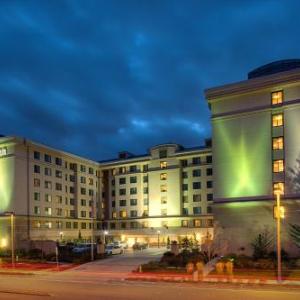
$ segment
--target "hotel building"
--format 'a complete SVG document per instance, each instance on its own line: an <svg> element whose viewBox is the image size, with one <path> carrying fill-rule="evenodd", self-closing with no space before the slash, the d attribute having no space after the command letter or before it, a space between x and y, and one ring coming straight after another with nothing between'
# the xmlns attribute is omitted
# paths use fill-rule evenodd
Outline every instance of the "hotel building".
<svg viewBox="0 0 300 300"><path fill-rule="evenodd" d="M104 231L108 231L108 238L125 240L132 245L136 240L151 243L165 243L169 240L178 240L186 235L201 241L208 234L212 234L213 219L211 207L212 199L212 158L209 141L205 147L186 149L176 144L165 144L151 148L147 155L135 156L126 152L121 152L118 159L102 162L96 162L24 139L13 137L1 137L0 142L0 187L1 239L5 245L10 237L9 219L2 215L6 212L13 212L15 216L15 233L17 245L29 240L62 240L71 241L81 238L89 241L92 235L95 239L103 237Z"/></svg>
<svg viewBox="0 0 300 300"><path fill-rule="evenodd" d="M285 249L292 251L293 247L289 234L289 223L300 224L300 161L300 60L285 60L263 66L250 72L247 80L209 89L205 93L212 115L212 126L214 185L214 215L217 223L221 226L228 243L228 252L248 251L253 237L267 228L271 233L275 233L273 211L275 190L281 190L285 212L285 217L282 221L283 244Z"/></svg>

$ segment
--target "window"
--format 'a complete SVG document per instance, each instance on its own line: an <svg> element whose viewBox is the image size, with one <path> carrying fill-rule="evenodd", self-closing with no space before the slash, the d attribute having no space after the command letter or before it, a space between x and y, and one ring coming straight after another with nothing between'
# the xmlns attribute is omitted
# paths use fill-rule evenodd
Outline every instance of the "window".
<svg viewBox="0 0 300 300"><path fill-rule="evenodd" d="M0 156L4 156L7 155L7 147L1 147L0 150Z"/></svg>
<svg viewBox="0 0 300 300"><path fill-rule="evenodd" d="M119 200L119 206L122 207L126 206L126 200Z"/></svg>
<svg viewBox="0 0 300 300"><path fill-rule="evenodd" d="M182 208L182 215L188 215L189 214L188 209L189 208Z"/></svg>
<svg viewBox="0 0 300 300"><path fill-rule="evenodd" d="M111 206L114 207L116 206L116 202L117 201L113 200Z"/></svg>
<svg viewBox="0 0 300 300"><path fill-rule="evenodd" d="M182 172L182 178L184 179L188 178L188 173L186 172Z"/></svg>
<svg viewBox="0 0 300 300"><path fill-rule="evenodd" d="M130 222L130 228L134 229L138 228L138 222Z"/></svg>
<svg viewBox="0 0 300 300"><path fill-rule="evenodd" d="M40 193L36 192L34 194L34 200L36 201L40 201Z"/></svg>
<svg viewBox="0 0 300 300"><path fill-rule="evenodd" d="M52 188L52 183L49 181L45 181L45 188L50 189Z"/></svg>
<svg viewBox="0 0 300 300"><path fill-rule="evenodd" d="M120 217L122 218L126 218L127 216L127 211L123 210L124 211L120 211Z"/></svg>
<svg viewBox="0 0 300 300"><path fill-rule="evenodd" d="M166 161L162 161L161 163L160 161L160 168L162 169L166 169L167 167L167 162Z"/></svg>
<svg viewBox="0 0 300 300"><path fill-rule="evenodd" d="M56 215L58 216L62 216L62 208L56 208Z"/></svg>
<svg viewBox="0 0 300 300"><path fill-rule="evenodd" d="M130 195L134 195L137 194L137 188L135 187L131 188L130 189Z"/></svg>
<svg viewBox="0 0 300 300"><path fill-rule="evenodd" d="M48 221L46 222L45 223L45 228L50 229L52 228L52 222Z"/></svg>
<svg viewBox="0 0 300 300"><path fill-rule="evenodd" d="M71 162L69 166L70 170L77 171L77 165L78 164L72 163Z"/></svg>
<svg viewBox="0 0 300 300"><path fill-rule="evenodd" d="M193 207L193 214L197 215L200 214L201 214L201 207Z"/></svg>
<svg viewBox="0 0 300 300"><path fill-rule="evenodd" d="M143 201L143 203L145 206L149 204L149 202L148 198L144 198Z"/></svg>
<svg viewBox="0 0 300 300"><path fill-rule="evenodd" d="M86 195L86 189L85 188L81 188L81 193L82 195Z"/></svg>
<svg viewBox="0 0 300 300"><path fill-rule="evenodd" d="M277 182L273 184L273 193L275 194L276 191L280 191L283 195L284 193L284 183L282 182Z"/></svg>
<svg viewBox="0 0 300 300"><path fill-rule="evenodd" d="M56 165L61 166L62 166L62 159L61 158L57 158L56 156L55 161Z"/></svg>
<svg viewBox="0 0 300 300"><path fill-rule="evenodd" d="M94 169L90 167L89 168L89 174L92 175L94 174Z"/></svg>
<svg viewBox="0 0 300 300"><path fill-rule="evenodd" d="M207 206L207 212L208 214L212 213L212 207L211 206Z"/></svg>
<svg viewBox="0 0 300 300"><path fill-rule="evenodd" d="M47 154L45 154L44 157L44 161L50 163L51 163L51 156Z"/></svg>
<svg viewBox="0 0 300 300"><path fill-rule="evenodd" d="M40 187L40 179L36 178L34 180L34 187Z"/></svg>
<svg viewBox="0 0 300 300"><path fill-rule="evenodd" d="M136 172L137 170L137 166L135 165L133 165L129 167L129 171L132 172Z"/></svg>
<svg viewBox="0 0 300 300"><path fill-rule="evenodd" d="M201 220L194 220L194 227L201 227Z"/></svg>
<svg viewBox="0 0 300 300"><path fill-rule="evenodd" d="M78 222L73 222L73 227L74 229L78 229Z"/></svg>
<svg viewBox="0 0 300 300"><path fill-rule="evenodd" d="M147 172L148 170L148 165L143 165L143 172Z"/></svg>
<svg viewBox="0 0 300 300"><path fill-rule="evenodd" d="M130 183L137 183L137 177L135 176L131 176L130 179Z"/></svg>
<svg viewBox="0 0 300 300"><path fill-rule="evenodd" d="M188 220L182 220L181 222L181 226L184 227L188 227Z"/></svg>
<svg viewBox="0 0 300 300"><path fill-rule="evenodd" d="M52 214L52 208L50 207L45 207L45 213L47 216L51 216Z"/></svg>
<svg viewBox="0 0 300 300"><path fill-rule="evenodd" d="M70 198L70 205L75 205L75 199L74 198ZM66 199L67 199L67 198L66 197Z"/></svg>
<svg viewBox="0 0 300 300"><path fill-rule="evenodd" d="M115 190L112 190L111 193L112 196L115 197Z"/></svg>
<svg viewBox="0 0 300 300"><path fill-rule="evenodd" d="M94 183L93 178L89 178L88 180L88 184L91 185L95 184Z"/></svg>
<svg viewBox="0 0 300 300"><path fill-rule="evenodd" d="M160 191L163 192L167 192L167 185L161 185L160 187Z"/></svg>
<svg viewBox="0 0 300 300"><path fill-rule="evenodd" d="M213 182L211 181L207 181L206 186L207 184L207 188L212 188L213 186Z"/></svg>
<svg viewBox="0 0 300 300"><path fill-rule="evenodd" d="M135 210L131 210L130 213L130 217L137 217L137 211Z"/></svg>
<svg viewBox="0 0 300 300"><path fill-rule="evenodd" d="M142 228L148 228L149 227L149 223L147 221L143 221L145 222L142 222Z"/></svg>
<svg viewBox="0 0 300 300"><path fill-rule="evenodd" d="M161 173L160 176L160 180L167 180L167 173Z"/></svg>
<svg viewBox="0 0 300 300"><path fill-rule="evenodd" d="M80 165L80 171L82 172L86 172L86 166L82 165Z"/></svg>
<svg viewBox="0 0 300 300"><path fill-rule="evenodd" d="M210 155L208 156L206 156L206 162L207 164L211 164L212 162L212 156Z"/></svg>
<svg viewBox="0 0 300 300"><path fill-rule="evenodd" d="M183 191L187 191L188 189L188 184L182 184L182 189Z"/></svg>
<svg viewBox="0 0 300 300"><path fill-rule="evenodd" d="M40 166L38 165L34 165L34 173L40 173Z"/></svg>
<svg viewBox="0 0 300 300"><path fill-rule="evenodd" d="M186 160L181 160L181 166L183 167L187 167L188 163L188 160L184 159Z"/></svg>
<svg viewBox="0 0 300 300"><path fill-rule="evenodd" d="M40 152L36 151L34 151L34 159L39 160L40 160Z"/></svg>
<svg viewBox="0 0 300 300"><path fill-rule="evenodd" d="M80 177L80 181L82 184L86 184L86 177L82 176Z"/></svg>
<svg viewBox="0 0 300 300"><path fill-rule="evenodd" d="M137 199L130 199L130 205L132 206L136 206L137 204Z"/></svg>
<svg viewBox="0 0 300 300"><path fill-rule="evenodd" d="M40 213L40 207L39 206L35 206L34 209L34 214L39 215Z"/></svg>
<svg viewBox="0 0 300 300"><path fill-rule="evenodd" d="M166 216L167 214L167 209L161 209L161 216Z"/></svg>
<svg viewBox="0 0 300 300"><path fill-rule="evenodd" d="M213 175L213 171L212 168L207 168L206 171L206 175L208 176L212 176Z"/></svg>
<svg viewBox="0 0 300 300"><path fill-rule="evenodd" d="M283 114L281 113L277 114L272 115L272 126L275 127L283 126Z"/></svg>
<svg viewBox="0 0 300 300"><path fill-rule="evenodd" d="M273 172L276 173L283 172L284 170L284 161L282 160L274 160L273 163Z"/></svg>
<svg viewBox="0 0 300 300"><path fill-rule="evenodd" d="M200 177L201 175L201 170L199 169L194 169L193 172L193 177Z"/></svg>
<svg viewBox="0 0 300 300"><path fill-rule="evenodd" d="M193 182L193 189L201 189L201 182Z"/></svg>
<svg viewBox="0 0 300 300"><path fill-rule="evenodd" d="M81 223L81 229L86 229L87 227L85 222Z"/></svg>
<svg viewBox="0 0 300 300"><path fill-rule="evenodd" d="M119 174L125 174L126 172L126 168L124 167L120 167L119 170Z"/></svg>
<svg viewBox="0 0 300 300"><path fill-rule="evenodd" d="M147 217L149 215L149 211L148 210L144 210L142 215L143 217Z"/></svg>
<svg viewBox="0 0 300 300"><path fill-rule="evenodd" d="M60 170L56 170L55 172L55 176L58 178L62 178L62 172Z"/></svg>
<svg viewBox="0 0 300 300"><path fill-rule="evenodd" d="M272 92L271 95L272 105L275 105L282 104L283 100L283 91L274 91L276 92Z"/></svg>
<svg viewBox="0 0 300 300"><path fill-rule="evenodd" d="M126 227L126 222L121 222L121 229L126 229L127 225Z"/></svg>
<svg viewBox="0 0 300 300"><path fill-rule="evenodd" d="M110 229L115 229L116 228L116 224L114 223L110 223Z"/></svg>
<svg viewBox="0 0 300 300"><path fill-rule="evenodd" d="M123 196L126 195L126 189L120 189L119 191L119 195Z"/></svg>
<svg viewBox="0 0 300 300"><path fill-rule="evenodd" d="M207 195L207 201L212 201L213 199L213 195L214 194L210 193L208 194Z"/></svg>
<svg viewBox="0 0 300 300"><path fill-rule="evenodd" d="M85 199L81 199L81 206L86 206L86 200Z"/></svg>
<svg viewBox="0 0 300 300"><path fill-rule="evenodd" d="M57 204L62 204L62 196L58 195L56 195L55 198Z"/></svg>
<svg viewBox="0 0 300 300"><path fill-rule="evenodd" d="M143 176L143 181L144 183L148 183L148 176Z"/></svg>
<svg viewBox="0 0 300 300"><path fill-rule="evenodd" d="M76 178L75 175L69 175L69 178L70 182L76 182Z"/></svg>
<svg viewBox="0 0 300 300"><path fill-rule="evenodd" d="M66 229L71 229L71 222L66 222Z"/></svg>
<svg viewBox="0 0 300 300"><path fill-rule="evenodd" d="M112 212L112 218L115 219L117 218L117 213L116 212Z"/></svg>
<svg viewBox="0 0 300 300"><path fill-rule="evenodd" d="M200 202L201 200L201 194L194 194L193 197L193 202Z"/></svg>
<svg viewBox="0 0 300 300"><path fill-rule="evenodd" d="M167 204L167 198L168 197L165 196L161 197L161 204Z"/></svg>
<svg viewBox="0 0 300 300"><path fill-rule="evenodd" d="M195 157L192 159L192 163L195 165L197 165L201 164L201 158L199 157Z"/></svg>
<svg viewBox="0 0 300 300"><path fill-rule="evenodd" d="M81 217L85 218L86 216L86 211L81 211Z"/></svg>
<svg viewBox="0 0 300 300"><path fill-rule="evenodd" d="M89 196L94 196L94 190L90 189L89 190Z"/></svg>
<svg viewBox="0 0 300 300"><path fill-rule="evenodd" d="M282 150L284 147L284 141L283 137L275 137L277 138L273 138L273 144L272 142L273 148L273 150Z"/></svg>
<svg viewBox="0 0 300 300"><path fill-rule="evenodd" d="M159 158L166 158L167 156L167 150L163 149L165 150L160 150L159 153Z"/></svg>
<svg viewBox="0 0 300 300"><path fill-rule="evenodd" d="M182 195L182 202L184 203L188 203L188 196L184 195L183 197Z"/></svg>
<svg viewBox="0 0 300 300"><path fill-rule="evenodd" d="M119 183L120 185L125 184L126 184L126 178L125 177L121 177L120 179L119 177Z"/></svg>
<svg viewBox="0 0 300 300"><path fill-rule="evenodd" d="M48 202L52 202L52 196L49 194L45 194L45 201Z"/></svg>
<svg viewBox="0 0 300 300"><path fill-rule="evenodd" d="M69 188L69 192L73 194L75 193L75 188L71 186Z"/></svg>
<svg viewBox="0 0 300 300"><path fill-rule="evenodd" d="M62 191L62 184L60 183L56 183L56 190L58 191Z"/></svg>

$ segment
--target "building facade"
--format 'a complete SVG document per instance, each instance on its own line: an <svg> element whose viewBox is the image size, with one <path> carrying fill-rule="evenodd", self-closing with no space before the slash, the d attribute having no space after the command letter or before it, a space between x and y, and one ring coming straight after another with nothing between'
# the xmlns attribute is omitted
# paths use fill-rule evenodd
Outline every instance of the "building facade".
<svg viewBox="0 0 300 300"><path fill-rule="evenodd" d="M212 235L213 218L210 203L212 203L212 161L210 145L195 149L186 149L176 144L169 144L153 147L147 155L134 156L126 152L120 153L119 159L102 162L96 162L24 139L13 137L1 137L0 142L0 190L1 236L3 245L8 244L11 236L9 218L3 215L8 212L14 212L16 241L40 240L57 240L71 241L79 239L87 240L102 239L105 232L109 239L125 240L130 244L140 241L151 243L165 243L169 240L178 240L182 237L188 236L200 240L206 235Z"/></svg>
<svg viewBox="0 0 300 300"><path fill-rule="evenodd" d="M251 238L266 229L275 234L273 213L274 199L274 190L280 190L283 194L283 205L285 209L285 217L282 221L283 225L283 242L284 248L294 250L289 234L289 224L294 223L299 224L300 194L299 184L300 126L300 60L289 60L268 64L250 72L247 80L206 90L206 96L211 110L213 151L214 187L214 214L223 229L228 240L228 251L236 252L250 248Z"/></svg>

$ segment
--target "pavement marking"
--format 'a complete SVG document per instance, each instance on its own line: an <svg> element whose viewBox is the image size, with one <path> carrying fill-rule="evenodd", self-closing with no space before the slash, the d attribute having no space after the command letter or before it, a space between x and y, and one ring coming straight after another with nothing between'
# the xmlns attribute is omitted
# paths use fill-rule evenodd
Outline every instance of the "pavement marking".
<svg viewBox="0 0 300 300"><path fill-rule="evenodd" d="M0 294L12 294L33 296L40 296L49 297L52 296L48 293L46 293L35 291L23 291L7 290L0 290Z"/></svg>

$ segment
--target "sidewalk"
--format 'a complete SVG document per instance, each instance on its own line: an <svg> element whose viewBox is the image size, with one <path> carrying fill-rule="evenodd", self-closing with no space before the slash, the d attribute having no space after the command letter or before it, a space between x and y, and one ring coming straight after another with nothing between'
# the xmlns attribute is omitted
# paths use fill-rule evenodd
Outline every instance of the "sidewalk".
<svg viewBox="0 0 300 300"><path fill-rule="evenodd" d="M276 278L268 278L264 277L258 278L250 276L224 275L209 275L202 278L199 275L199 278L195 277L191 274L181 274L159 273L132 273L125 279L132 281L148 281L177 282L195 282L227 283L250 284L255 284L278 285L287 285L300 286L300 278L293 278L283 279L281 283L277 282Z"/></svg>

